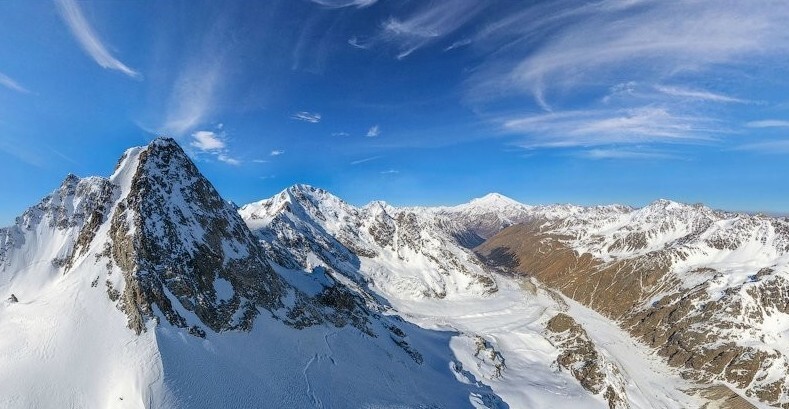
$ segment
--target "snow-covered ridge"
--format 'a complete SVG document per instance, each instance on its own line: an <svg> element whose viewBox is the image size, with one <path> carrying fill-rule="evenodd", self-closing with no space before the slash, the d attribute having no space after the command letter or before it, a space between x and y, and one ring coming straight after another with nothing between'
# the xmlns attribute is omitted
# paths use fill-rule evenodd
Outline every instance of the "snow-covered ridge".
<svg viewBox="0 0 789 409"><path fill-rule="evenodd" d="M277 401L300 407L418 407L609 407L702 407L704 400L687 394L693 385L679 377L607 319L528 279L518 280L493 273L466 248L477 233L529 222L577 249L607 260L649 257L656 253L677 255L675 266L716 265L715 273L693 270L687 277L704 277L710 297L683 298L682 307L715 312L711 320L749 318L747 332L728 327L717 335L762 347L768 343L786 343L786 288L780 263L753 276L744 258L773 246L768 260L780 262L786 220L746 217L662 200L640 210L619 206L526 206L495 193L461 206L438 208L397 208L380 201L356 208L322 189L298 184L271 198L238 208L222 198L172 139L158 139L147 146L127 150L110 178L67 177L61 186L0 233L0 375L0 407L263 407ZM779 366L783 357L769 356L777 364L760 368L757 393L773 393L786 371ZM573 318L570 332L549 323L561 313ZM581 366L596 366L588 375ZM668 300L656 305L674 308Z"/></svg>
<svg viewBox="0 0 789 409"><path fill-rule="evenodd" d="M404 209L398 209L381 202L373 202L361 208L352 206L324 190L304 185L295 185L269 199L242 206L239 212L253 231L257 232L263 243L269 250L269 257L286 266L308 264L312 266L333 269L360 282L370 281L388 297L418 299L427 297L450 298L481 295L495 291L495 282L473 254L454 245L454 239L446 233L444 227L447 222Z"/></svg>
<svg viewBox="0 0 789 409"><path fill-rule="evenodd" d="M407 406L464 407L471 398L485 403L476 407L502 408L501 400L471 374L450 369L449 335L419 328L396 317L383 316L368 308L358 292L328 277L323 283L278 267L274 272L256 237L248 229L233 205L222 199L172 139L158 139L147 146L127 150L110 178L78 178L70 174L59 189L18 218L15 225L0 231L0 331L5 334L0 341L0 407L108 407L131 408L269 407L285 403L298 407L343 407L349 402L363 406ZM321 203L286 198L271 205L296 203L306 212L318 214ZM414 390L414 384L435 387Z"/></svg>
<svg viewBox="0 0 789 409"><path fill-rule="evenodd" d="M785 373L787 347L769 347L759 337L781 340L785 338L784 329L765 326L767 316L778 317L782 323L789 308L783 301L774 300L775 288L783 288L789 264L789 223L785 219L714 210L699 204L690 205L667 200L658 200L640 209L617 205L584 207L571 205L528 206L494 194L458 206L431 208L397 208L376 201L362 208L355 208L322 190L298 185L279 196L297 197L304 204L288 207L295 219L315 221L327 244L335 239L349 256L351 271L358 274L384 297L402 306L409 299L420 299L415 292L410 294L401 286L387 287L379 283L408 277L401 261L386 268L388 274L376 274L379 270L369 267L381 263L381 252L375 241L365 240L365 228L374 227L370 232L384 232L383 237L388 237L396 224L391 222L408 214L424 232L435 230L437 236L444 235L441 246L459 248L458 244L468 247L485 235L494 235L510 225L525 223L559 241L578 255L586 254L602 263L601 267L623 265L635 274L642 274L638 268L666 269L656 287L647 289L651 298L633 300L638 308L675 308L670 300L681 299L692 305L707 303L710 316L704 319L701 314L671 315L702 331L716 332L719 342L705 344L687 337L687 359L704 360L725 342L734 342L742 353L730 365L766 365L757 371L731 372L744 375L720 375L720 379L732 382L747 394L769 402L786 402L788 394L774 391L781 386L779 373ZM250 224L258 223L259 232L271 231L277 210L257 219L245 217ZM337 266L331 257L326 258L306 256L315 266ZM774 358L770 362L760 358L755 361L745 358L760 349ZM632 319L642 319L639 314L654 314L635 308L617 314L634 314ZM428 251L433 248L429 243L420 243L416 248ZM717 332L706 324L734 329ZM657 344L654 346L668 350L677 346ZM421 274L420 281L430 283L430 276ZM712 311L730 311L731 316L724 316ZM368 219L377 220L378 224L366 224ZM701 287L706 295L697 295Z"/></svg>
<svg viewBox="0 0 789 409"><path fill-rule="evenodd" d="M699 204L690 205L660 199L642 208L607 207L577 208L559 218L536 212L522 224L502 231L479 248L482 254L512 265L523 273L533 275L570 296L620 321L633 335L646 342L693 379L714 379L734 385L748 396L783 407L789 405L789 384L784 380L789 367L789 343L783 323L789 322L789 298L785 290L789 285L789 223L786 219L714 210Z"/></svg>

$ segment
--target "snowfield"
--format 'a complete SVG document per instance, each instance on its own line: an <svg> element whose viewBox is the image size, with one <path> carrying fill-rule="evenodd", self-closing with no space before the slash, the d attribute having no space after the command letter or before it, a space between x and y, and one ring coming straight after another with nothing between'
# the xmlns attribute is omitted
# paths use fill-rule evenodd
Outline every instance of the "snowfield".
<svg viewBox="0 0 789 409"><path fill-rule="evenodd" d="M636 341L615 322L528 277L512 275L482 263L469 248L505 228L540 216L578 248L606 261L639 256L670 246L685 246L673 267L682 288L709 282L710 295L716 300L729 289L754 282L753 270L767 263L783 274L787 256L781 222L759 216L731 215L663 201L640 210L626 207L526 206L495 193L461 206L436 208L396 208L379 201L357 208L323 190L298 184L275 196L234 210L198 175L165 168L171 163L191 163L173 140L159 139L147 147L129 149L109 179L67 177L60 187L17 219L15 225L0 231L0 408L492 408L699 408L711 402L710 385L687 380L649 347ZM743 334L741 341L787 349L788 315L777 312L754 333ZM208 254L191 267L166 265L171 259L154 253L147 241L178 244L190 256ZM267 276L251 270L235 276L203 269L263 257ZM147 213L131 212L132 196L160 205ZM255 302L249 286L262 283L272 291ZM156 191L135 188L133 180L157 180ZM635 234L644 236L636 249L620 243ZM709 266L724 273L711 278L695 272ZM787 376L777 365L765 380ZM233 236L216 235L221 228L233 228ZM189 200L194 191L209 207ZM750 398L753 407L768 407ZM695 242L684 239L695 232Z"/></svg>

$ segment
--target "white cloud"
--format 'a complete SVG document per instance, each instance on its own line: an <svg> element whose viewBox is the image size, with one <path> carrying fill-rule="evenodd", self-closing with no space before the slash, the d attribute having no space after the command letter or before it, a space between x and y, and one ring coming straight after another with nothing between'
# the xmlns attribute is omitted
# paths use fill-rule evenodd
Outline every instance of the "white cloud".
<svg viewBox="0 0 789 409"><path fill-rule="evenodd" d="M625 2L606 0L593 3L580 3L572 1L559 1L528 8L524 12L506 18L499 24L480 33L479 41L500 49L503 42L508 44L507 53L499 53L476 73L476 90L498 92L513 89L530 93L540 105L549 105L549 97L556 93L620 78L622 73L639 82L653 83L681 72L700 72L720 64L744 61L747 57L786 52L789 37L783 23L789 15L789 7L774 7L767 3L748 3L705 1L683 2L648 0ZM765 44L775 44L770 50ZM693 16L681 19L676 16Z"/></svg>
<svg viewBox="0 0 789 409"><path fill-rule="evenodd" d="M218 127L216 117L231 104L224 99L231 96L228 85L239 77L228 75L228 72L240 73L239 61L244 59L238 55L245 50L241 44L237 44L235 35L241 28L234 26L234 21L227 14L221 13L210 18L210 25L203 30L196 31L187 43L162 40L164 45L156 48L159 53L157 57L168 65L173 74L162 79L167 83L157 84L166 93L160 98L165 102L163 107L153 105L156 110L153 115L158 118L156 129L161 133L176 136L182 136L196 130ZM236 100L232 105L238 109L241 103Z"/></svg>
<svg viewBox="0 0 789 409"><path fill-rule="evenodd" d="M445 48L444 47L444 52L449 51L469 45L472 43L472 40L468 38L465 39L456 41L450 45Z"/></svg>
<svg viewBox="0 0 789 409"><path fill-rule="evenodd" d="M380 135L380 129L379 125L375 125L370 128L369 129L366 134L367 137L376 137Z"/></svg>
<svg viewBox="0 0 789 409"><path fill-rule="evenodd" d="M117 59L108 51L96 33L87 21L75 0L54 0L57 6L61 16L73 35L87 54L91 56L101 67L119 71L133 78L141 78L140 74Z"/></svg>
<svg viewBox="0 0 789 409"><path fill-rule="evenodd" d="M399 172L398 170L390 169L388 170L382 171L379 173L384 174L398 174Z"/></svg>
<svg viewBox="0 0 789 409"><path fill-rule="evenodd" d="M218 160L228 164L236 166L241 164L241 161L237 159L228 156L225 154L221 153L216 156Z"/></svg>
<svg viewBox="0 0 789 409"><path fill-rule="evenodd" d="M25 88L13 79L2 73L0 73L0 85L4 86L12 90L22 93L29 93L30 91Z"/></svg>
<svg viewBox="0 0 789 409"><path fill-rule="evenodd" d="M419 49L442 39L462 27L476 16L490 4L488 2L476 0L444 0L439 2L421 2L419 8L404 18L391 17L383 23L379 32L365 42L357 38L352 38L349 42L352 46L365 49L379 43L393 44L398 49L397 58L402 59Z"/></svg>
<svg viewBox="0 0 789 409"><path fill-rule="evenodd" d="M269 161L267 160L259 159L255 159L251 161L254 163L258 163L260 164L265 163L269 163Z"/></svg>
<svg viewBox="0 0 789 409"><path fill-rule="evenodd" d="M705 101L727 103L750 103L751 101L703 90L697 90L671 86L661 86L659 85L654 88L664 94L677 97Z"/></svg>
<svg viewBox="0 0 789 409"><path fill-rule="evenodd" d="M753 121L746 123L746 127L757 128L784 128L789 127L789 120L781 120L770 119L764 120Z"/></svg>
<svg viewBox="0 0 789 409"><path fill-rule="evenodd" d="M229 155L228 152L224 134L218 133L211 131L202 130L202 131L193 132L190 146L194 148L200 153L211 155L221 162L236 166L241 164L241 161Z"/></svg>
<svg viewBox="0 0 789 409"><path fill-rule="evenodd" d="M212 151L224 149L226 145L219 135L211 131L199 131L192 134L193 140L190 145L202 151Z"/></svg>
<svg viewBox="0 0 789 409"><path fill-rule="evenodd" d="M336 137L345 137L350 136L350 134L346 132L333 132L331 135L331 136Z"/></svg>
<svg viewBox="0 0 789 409"><path fill-rule="evenodd" d="M285 153L285 151L283 150L273 150L270 152L270 156L279 156Z"/></svg>
<svg viewBox="0 0 789 409"><path fill-rule="evenodd" d="M757 82L751 72L782 63L789 51L789 32L784 28L789 16L789 3L720 1L602 0L591 2L558 0L536 4L492 20L471 37L474 50L481 61L466 81L467 101L490 118L497 118L505 132L520 134L522 147L633 145L652 143L689 143L720 138L730 131L730 119L718 104L765 104L748 97L750 89L746 81ZM533 103L520 108L532 112L519 118L508 112L495 111L521 95L530 96ZM598 158L631 155L642 151L625 149L616 152L599 149L585 153L589 157ZM748 127L789 127L789 121L766 120L747 123ZM538 108L546 113L534 114Z"/></svg>
<svg viewBox="0 0 789 409"><path fill-rule="evenodd" d="M295 113L290 118L311 123L316 123L320 122L321 118L321 113L312 113L304 111L299 112Z"/></svg>
<svg viewBox="0 0 789 409"><path fill-rule="evenodd" d="M348 39L348 44L355 48L362 49L369 49L371 44L366 43L361 40L357 37L356 38L355 36Z"/></svg>
<svg viewBox="0 0 789 409"><path fill-rule="evenodd" d="M734 150L745 151L767 154L789 154L789 140L780 140L776 141L767 141L737 146Z"/></svg>
<svg viewBox="0 0 789 409"><path fill-rule="evenodd" d="M356 160L349 163L352 165L356 165L368 162L379 159L381 157L379 156L374 156L373 157L363 158L365 159Z"/></svg>
<svg viewBox="0 0 789 409"><path fill-rule="evenodd" d="M516 118L507 118L501 122L505 131L526 135L519 145L528 148L549 147L596 146L613 144L655 142L677 142L710 139L710 133L724 131L713 126L714 122L707 118L676 115L664 108L646 106L632 109L567 111L532 115Z"/></svg>
<svg viewBox="0 0 789 409"><path fill-rule="evenodd" d="M179 136L202 124L206 116L212 112L217 91L222 79L221 65L217 59L198 60L189 65L178 74L171 91L169 99L164 122L161 126L162 132L172 135Z"/></svg>
<svg viewBox="0 0 789 409"><path fill-rule="evenodd" d="M611 159L630 159L637 160L660 159L678 159L675 155L660 152L619 149L592 149L581 152L579 155L585 158L598 160Z"/></svg>
<svg viewBox="0 0 789 409"><path fill-rule="evenodd" d="M362 8L367 7L377 2L377 0L310 0L312 2L328 8L338 8L351 7Z"/></svg>

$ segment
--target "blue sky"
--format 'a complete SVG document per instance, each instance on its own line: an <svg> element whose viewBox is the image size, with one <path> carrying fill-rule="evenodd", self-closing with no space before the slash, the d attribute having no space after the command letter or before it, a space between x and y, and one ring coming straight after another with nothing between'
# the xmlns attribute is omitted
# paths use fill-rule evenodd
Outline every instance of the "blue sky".
<svg viewBox="0 0 789 409"><path fill-rule="evenodd" d="M109 175L122 151L162 135L175 136L226 198L243 203L267 197L296 182L327 188L355 205L381 198L397 205L459 203L495 190L527 203L571 202L580 204L623 203L640 206L661 197L737 210L789 213L789 30L789 3L782 1L672 0L534 1L418 0L116 1L36 0L0 2L0 144L0 220L4 225L56 187L69 171L82 176Z"/></svg>

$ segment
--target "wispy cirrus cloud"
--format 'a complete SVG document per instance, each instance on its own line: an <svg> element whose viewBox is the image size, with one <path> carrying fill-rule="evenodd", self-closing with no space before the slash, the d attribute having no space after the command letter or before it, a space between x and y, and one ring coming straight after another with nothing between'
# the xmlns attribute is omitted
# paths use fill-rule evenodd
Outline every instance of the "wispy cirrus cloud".
<svg viewBox="0 0 789 409"><path fill-rule="evenodd" d="M202 61L198 60L186 66L183 70L179 72L174 82L170 93L164 121L160 126L162 132L176 136L180 136L202 124L209 113L213 110L218 89L223 79L222 66L215 58Z"/></svg>
<svg viewBox="0 0 789 409"><path fill-rule="evenodd" d="M30 93L30 91L28 90L13 79L4 74L0 72L0 85L17 92L24 93Z"/></svg>
<svg viewBox="0 0 789 409"><path fill-rule="evenodd" d="M226 139L225 135L221 133L217 133L213 131L202 130L195 132L191 135L192 139L188 145L194 148L199 153L211 155L221 162L236 166L241 164L241 161L229 155L227 148Z"/></svg>
<svg viewBox="0 0 789 409"><path fill-rule="evenodd" d="M291 115L291 118L301 121L312 123L319 123L322 117L320 113L312 113L305 111L301 111L295 113Z"/></svg>
<svg viewBox="0 0 789 409"><path fill-rule="evenodd" d="M349 163L352 165L356 165L372 161L376 160L381 158L381 156L372 156L374 157L370 157L352 161L352 162Z"/></svg>
<svg viewBox="0 0 789 409"><path fill-rule="evenodd" d="M370 127L367 132L366 135L368 137L375 137L379 136L381 132L380 129L379 125L375 125L371 127Z"/></svg>
<svg viewBox="0 0 789 409"><path fill-rule="evenodd" d="M116 58L109 52L97 34L93 29L84 16L79 6L75 0L55 0L60 15L84 51L101 67L118 71L130 77L138 79L141 78L141 74L137 71L131 68Z"/></svg>
<svg viewBox="0 0 789 409"><path fill-rule="evenodd" d="M614 144L657 142L686 142L696 140L707 140L711 138L711 134L719 130L709 118L677 115L664 108L646 106L632 109L606 110L583 110L546 113L506 119L502 121L502 128L508 132L527 135L515 144L526 148L555 147L596 146Z"/></svg>
<svg viewBox="0 0 789 409"><path fill-rule="evenodd" d="M747 144L739 145L733 149L737 151L746 151L764 154L789 154L789 140L774 140L770 141L766 141Z"/></svg>
<svg viewBox="0 0 789 409"><path fill-rule="evenodd" d="M323 6L327 8L341 8L350 7L363 8L368 7L376 3L378 0L309 0L312 2L319 5Z"/></svg>
<svg viewBox="0 0 789 409"><path fill-rule="evenodd" d="M232 88L238 85L237 78L228 73L239 72L239 54L245 51L246 43L238 41L237 33L242 29L232 18L237 11L237 5L222 8L208 19L189 36L187 42L166 38L158 50L158 58L167 63L169 72L156 87L155 96L164 102L162 107L152 104L156 110L152 116L157 118L155 127L159 132L178 137L188 135L194 131L205 128L207 124L228 109L228 97Z"/></svg>
<svg viewBox="0 0 789 409"><path fill-rule="evenodd" d="M732 79L753 80L752 70L789 55L789 35L782 22L789 18L789 6L770 3L748 3L707 1L671 2L656 0L617 1L608 0L580 3L570 0L539 3L496 18L471 37L473 46L481 61L466 81L467 101L479 111L494 107L485 114L496 119L505 132L521 135L520 143L526 147L553 146L599 146L608 144L689 143L700 140L722 139L732 125L726 114L726 104L766 104L758 98L750 98L751 89ZM512 116L513 106L501 102L518 100L524 115ZM523 102L523 95L531 97L531 104ZM505 105L507 113L495 113Z"/></svg>
<svg viewBox="0 0 789 409"><path fill-rule="evenodd" d="M279 156L284 154L286 152L283 150L273 150L270 152L270 156Z"/></svg>
<svg viewBox="0 0 789 409"><path fill-rule="evenodd" d="M784 120L768 119L766 120L761 120L753 121L746 123L746 126L752 128L789 128L789 120Z"/></svg>
<svg viewBox="0 0 789 409"><path fill-rule="evenodd" d="M536 102L545 108L551 107L550 96L559 92L613 80L623 73L640 82L659 83L658 79L684 72L700 72L724 63L741 62L747 57L786 53L787 47L765 48L765 44L787 44L789 37L781 24L789 15L789 8L775 7L766 3L746 4L727 2L725 7L716 1L672 2L645 0L624 2L605 0L591 3L561 1L529 8L507 19L495 29L482 32L480 41L495 37L498 48L505 41L507 53L495 55L477 75L477 87L491 87L499 92L509 88L532 94ZM677 18L677 16L693 16L693 18Z"/></svg>
<svg viewBox="0 0 789 409"><path fill-rule="evenodd" d="M693 89L661 85L656 85L655 89L665 94L670 96L703 101L729 103L748 104L753 102L748 100L698 89Z"/></svg>
<svg viewBox="0 0 789 409"><path fill-rule="evenodd" d="M578 156L589 159L598 160L617 159L644 160L679 159L678 156L662 152L652 151L646 150L646 151L627 149L601 148L597 149L584 150L578 153Z"/></svg>
<svg viewBox="0 0 789 409"><path fill-rule="evenodd" d="M478 0L446 0L439 2L422 2L417 9L403 17L392 16L382 24L379 31L367 39L352 37L348 42L354 47L366 49L379 44L388 44L394 46L397 51L396 57L401 60L419 49L441 40L462 27L481 13L490 3Z"/></svg>

